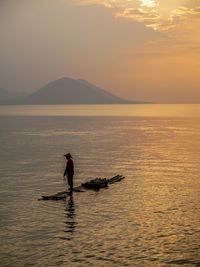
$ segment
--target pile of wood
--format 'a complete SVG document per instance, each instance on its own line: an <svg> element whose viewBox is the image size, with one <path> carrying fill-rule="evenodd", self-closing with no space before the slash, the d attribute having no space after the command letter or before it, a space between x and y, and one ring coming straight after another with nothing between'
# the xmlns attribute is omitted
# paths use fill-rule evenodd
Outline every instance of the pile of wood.
<svg viewBox="0 0 200 267"><path fill-rule="evenodd" d="M108 186L108 179L104 178L96 178L94 179L93 179L88 182L82 184L82 188L83 187L87 189L100 190L98 189L104 188Z"/></svg>
<svg viewBox="0 0 200 267"><path fill-rule="evenodd" d="M118 182L124 179L125 177L121 175L117 175L111 178L96 178L89 181L78 186L73 189L74 192L85 192L90 189L95 190L101 190L99 189L108 187L109 184L114 184L112 183ZM39 200L59 200L64 199L69 196L70 196L71 193L67 191L63 191L53 195L46 196L42 196Z"/></svg>

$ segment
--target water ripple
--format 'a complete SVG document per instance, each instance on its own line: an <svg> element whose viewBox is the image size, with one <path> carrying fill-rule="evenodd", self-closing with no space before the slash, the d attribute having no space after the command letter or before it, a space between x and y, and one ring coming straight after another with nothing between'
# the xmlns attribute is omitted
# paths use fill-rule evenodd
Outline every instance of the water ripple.
<svg viewBox="0 0 200 267"><path fill-rule="evenodd" d="M1 210L0 225L1 265L16 267L37 266L69 266L73 267L104 266L153 266L200 266L200 230L199 226L200 216L199 200L200 192L199 168L200 150L199 145L200 127L198 123L186 119L152 118L79 118L61 117L25 118L1 119L3 130L0 134L1 150L0 172L1 182L0 206ZM36 201L43 194L51 194L65 189L66 185L62 177L63 170L65 163L62 156L67 148L74 155L76 166L75 184L79 184L91 178L98 177L110 177L118 173L125 175L126 179L119 183L111 185L108 189L98 192L76 193L65 201Z"/></svg>

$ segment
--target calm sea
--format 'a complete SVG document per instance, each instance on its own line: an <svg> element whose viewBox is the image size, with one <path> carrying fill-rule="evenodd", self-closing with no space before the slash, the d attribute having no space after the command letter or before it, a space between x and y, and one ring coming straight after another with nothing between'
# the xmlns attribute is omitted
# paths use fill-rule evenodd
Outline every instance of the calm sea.
<svg viewBox="0 0 200 267"><path fill-rule="evenodd" d="M0 106L0 186L0 266L19 267L35 266L40 267L61 266L65 267L86 266L115 266L146 267L163 266L200 266L200 105L92 105L88 106ZM38 201L41 195L47 195L65 190L66 186L62 176L65 166L63 154L69 152L73 155L75 164L75 185L96 177L110 177L121 173L126 179L98 192L90 191L83 193L76 193L65 201Z"/></svg>

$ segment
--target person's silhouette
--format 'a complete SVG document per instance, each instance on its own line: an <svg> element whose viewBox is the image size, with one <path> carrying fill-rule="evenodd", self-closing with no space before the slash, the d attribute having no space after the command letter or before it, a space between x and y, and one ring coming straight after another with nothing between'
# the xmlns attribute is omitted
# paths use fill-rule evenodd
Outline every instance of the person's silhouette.
<svg viewBox="0 0 200 267"><path fill-rule="evenodd" d="M64 177L67 176L68 186L69 184L70 193L74 192L73 191L73 183L74 169L74 165L71 154L69 153L65 154L64 157L65 157L67 161L66 166L64 173Z"/></svg>

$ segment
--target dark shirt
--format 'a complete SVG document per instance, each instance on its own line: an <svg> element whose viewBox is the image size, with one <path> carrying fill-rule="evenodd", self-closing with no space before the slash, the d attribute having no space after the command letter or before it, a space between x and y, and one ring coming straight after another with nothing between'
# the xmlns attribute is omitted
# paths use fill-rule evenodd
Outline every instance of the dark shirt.
<svg viewBox="0 0 200 267"><path fill-rule="evenodd" d="M66 175L73 175L74 173L74 164L72 159L68 159L66 166L66 168L64 174L64 175L68 174Z"/></svg>

